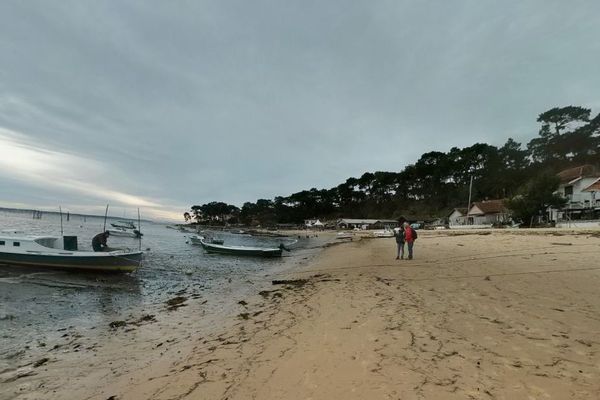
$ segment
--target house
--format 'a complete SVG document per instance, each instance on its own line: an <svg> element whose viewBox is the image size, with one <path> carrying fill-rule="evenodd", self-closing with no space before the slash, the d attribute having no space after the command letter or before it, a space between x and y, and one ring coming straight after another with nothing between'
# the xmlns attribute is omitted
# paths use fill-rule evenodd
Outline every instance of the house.
<svg viewBox="0 0 600 400"><path fill-rule="evenodd" d="M449 226L462 225L466 225L466 216L468 209L466 208L454 208L452 212L447 217Z"/></svg>
<svg viewBox="0 0 600 400"><path fill-rule="evenodd" d="M389 219L355 219L343 218L338 220L336 225L338 229L352 229L356 228L361 229L380 229L396 227L399 223L395 220Z"/></svg>
<svg viewBox="0 0 600 400"><path fill-rule="evenodd" d="M555 193L566 198L567 202L563 208L559 209L549 209L549 219L557 222L564 221L596 219L600 218L600 185L600 171L592 165L582 165L577 167L567 169L562 171L557 174L560 180L559 187Z"/></svg>
<svg viewBox="0 0 600 400"><path fill-rule="evenodd" d="M503 200L498 199L496 200L489 200L477 202L474 202L465 217L468 225L488 225L499 224L508 222L510 216L509 211L506 207Z"/></svg>
<svg viewBox="0 0 600 400"><path fill-rule="evenodd" d="M500 224L508 222L510 218L510 214L504 203L504 200L498 199L494 200L489 200L473 202L468 210L465 208L455 208L448 217L449 227L454 229L467 228L485 228L496 224Z"/></svg>

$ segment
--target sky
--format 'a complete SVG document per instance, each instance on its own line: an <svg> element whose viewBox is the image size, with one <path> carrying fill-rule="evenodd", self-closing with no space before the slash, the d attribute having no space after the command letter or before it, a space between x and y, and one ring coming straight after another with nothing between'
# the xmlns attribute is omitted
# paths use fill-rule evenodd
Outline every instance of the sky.
<svg viewBox="0 0 600 400"><path fill-rule="evenodd" d="M480 142L501 145L510 137L525 143L538 133L537 114L555 106L580 105L600 112L600 1L565 1L552 0L504 1L479 0L427 1L275 1L78 1L7 0L0 2L0 206L33 208L102 214L108 202L117 214L140 207L145 218L178 219L190 205L222 200L236 205L313 188L329 188L367 171L399 171L430 150L444 151Z"/></svg>

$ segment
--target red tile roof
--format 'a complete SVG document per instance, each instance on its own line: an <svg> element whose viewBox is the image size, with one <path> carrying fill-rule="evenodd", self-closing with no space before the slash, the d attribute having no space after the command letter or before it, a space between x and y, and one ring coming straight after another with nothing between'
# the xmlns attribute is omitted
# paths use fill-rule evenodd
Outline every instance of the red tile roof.
<svg viewBox="0 0 600 400"><path fill-rule="evenodd" d="M581 166L570 168L562 171L557 174L562 184L567 183L573 180L578 178L600 176L596 169L593 165L581 165Z"/></svg>
<svg viewBox="0 0 600 400"><path fill-rule="evenodd" d="M473 205L480 209L484 214L488 214L503 213L507 211L507 209L504 204L504 200L486 200L488 201L474 202Z"/></svg>
<svg viewBox="0 0 600 400"><path fill-rule="evenodd" d="M582 190L590 192L595 191L600 192L600 178L595 182L591 184L591 185L584 189Z"/></svg>

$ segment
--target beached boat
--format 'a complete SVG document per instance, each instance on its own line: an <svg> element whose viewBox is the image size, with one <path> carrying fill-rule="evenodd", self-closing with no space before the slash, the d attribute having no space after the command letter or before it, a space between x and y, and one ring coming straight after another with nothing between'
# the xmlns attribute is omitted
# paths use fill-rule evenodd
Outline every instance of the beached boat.
<svg viewBox="0 0 600 400"><path fill-rule="evenodd" d="M342 232L338 232L336 236L336 239L340 240L344 240L348 239L351 240L353 239L353 235L352 233Z"/></svg>
<svg viewBox="0 0 600 400"><path fill-rule="evenodd" d="M220 239L205 237L198 235L193 235L189 237L192 244L197 245L201 245L203 240L204 241L211 244L217 244L221 245L224 244L224 240Z"/></svg>
<svg viewBox="0 0 600 400"><path fill-rule="evenodd" d="M394 231L390 229L383 229L385 230L373 231L372 233L373 237L380 238L387 238L394 237Z"/></svg>
<svg viewBox="0 0 600 400"><path fill-rule="evenodd" d="M47 236L32 236L0 235L0 264L5 265L48 268L107 271L122 272L130 272L135 270L140 266L142 259L142 251L117 250L101 252L85 251L78 250L77 236L65 236L61 237Z"/></svg>
<svg viewBox="0 0 600 400"><path fill-rule="evenodd" d="M244 256L269 257L278 257L282 256L283 244L276 248L253 247L247 246L227 246L220 244L210 243L205 240L201 240L200 242L203 248L209 253L213 253Z"/></svg>

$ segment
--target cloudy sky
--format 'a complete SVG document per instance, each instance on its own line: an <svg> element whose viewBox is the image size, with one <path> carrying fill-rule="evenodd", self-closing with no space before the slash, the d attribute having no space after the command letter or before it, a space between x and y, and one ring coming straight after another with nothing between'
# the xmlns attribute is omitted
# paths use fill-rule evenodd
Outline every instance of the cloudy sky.
<svg viewBox="0 0 600 400"><path fill-rule="evenodd" d="M317 1L53 1L4 1L0 2L0 206L56 208L60 205L75 212L101 212L108 201L116 209L141 207L145 217L166 218L180 215L190 205L216 200L237 204L316 187L327 188L366 171L400 170L424 152L474 144L477 140L500 145L510 136L525 142L537 133L536 115L551 107L571 104L591 107L600 112L600 2L596 1Z"/></svg>

